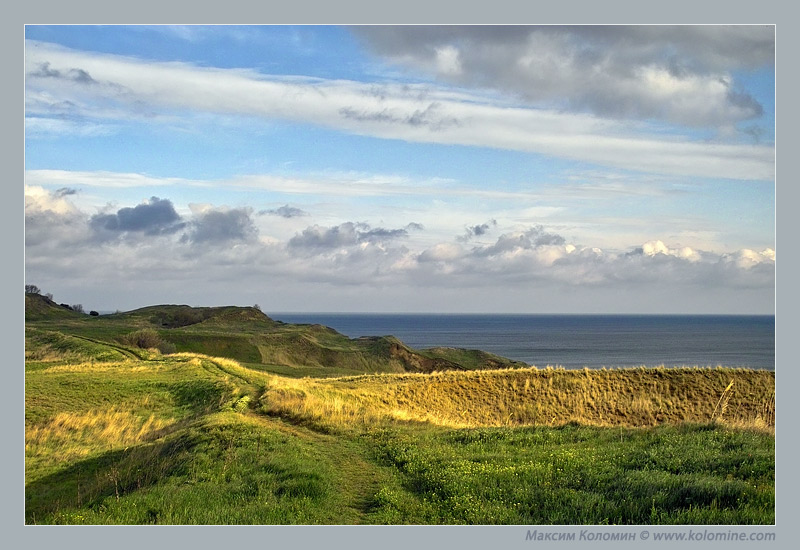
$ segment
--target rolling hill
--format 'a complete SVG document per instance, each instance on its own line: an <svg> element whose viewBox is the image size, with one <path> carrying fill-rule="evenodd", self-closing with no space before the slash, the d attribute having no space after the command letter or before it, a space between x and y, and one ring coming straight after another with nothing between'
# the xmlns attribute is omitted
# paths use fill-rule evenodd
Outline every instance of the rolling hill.
<svg viewBox="0 0 800 550"><path fill-rule="evenodd" d="M254 307L192 307L184 305L163 305L146 307L127 312L93 317L69 310L38 294L26 294L26 328L37 331L54 331L66 336L78 336L98 342L124 344L128 336L137 331L148 330L156 333L164 349L230 358L252 366L285 374L339 375L344 374L390 372L416 372L427 373L443 370L469 370L493 368L526 367L525 363L515 361L478 350L443 348L415 351L393 336L380 336L351 339L328 327L317 325L294 325L275 321Z"/></svg>

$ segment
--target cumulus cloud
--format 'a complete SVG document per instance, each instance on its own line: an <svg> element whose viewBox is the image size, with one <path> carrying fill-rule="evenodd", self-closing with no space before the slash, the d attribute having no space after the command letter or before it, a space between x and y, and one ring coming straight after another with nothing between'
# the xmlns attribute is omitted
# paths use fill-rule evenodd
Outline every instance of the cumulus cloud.
<svg viewBox="0 0 800 550"><path fill-rule="evenodd" d="M77 214L79 213L78 209L68 200L63 198L74 193L64 191L65 187L54 192L49 192L43 187L36 185L25 185L24 191L25 201L25 215L49 211L60 215Z"/></svg>
<svg viewBox="0 0 800 550"><path fill-rule="evenodd" d="M495 256L506 253L512 253L520 249L525 250L530 250L547 246L563 246L566 242L563 236L548 232L541 226L534 226L523 232L502 234L493 245L476 248L475 253L481 256Z"/></svg>
<svg viewBox="0 0 800 550"><path fill-rule="evenodd" d="M171 201L167 199L160 199L154 196L147 201L132 208L128 207L123 208L112 214L98 214L92 217L90 224L95 230L113 233L133 232L148 235L158 235L175 233L184 227L181 218L175 210Z"/></svg>
<svg viewBox="0 0 800 550"><path fill-rule="evenodd" d="M698 252L689 247L683 247L671 248L666 245L659 239L654 241L649 241L634 250L633 254L641 254L645 256L652 257L659 255L672 256L692 261L699 261L701 258Z"/></svg>
<svg viewBox="0 0 800 550"><path fill-rule="evenodd" d="M282 217L287 219L292 218L306 216L309 214L300 208L292 207L287 204L278 208L274 209L265 210L259 211L259 215L273 215Z"/></svg>
<svg viewBox="0 0 800 550"><path fill-rule="evenodd" d="M345 222L337 226L331 227L322 227L315 225L307 228L300 234L296 235L288 241L289 249L320 251L337 249L366 244L384 244L397 239L408 237L408 229L404 228L396 229L372 228L366 223Z"/></svg>
<svg viewBox="0 0 800 550"><path fill-rule="evenodd" d="M694 289L770 289L774 284L774 252L771 248L758 253L747 249L725 254L702 251L683 246L671 246L660 240L647 242L629 251L614 251L567 242L565 238L540 226L534 226L529 229L500 235L493 244L467 248L457 243L441 243L424 250L416 256L416 269L409 272L420 285L427 284L461 285L474 288L489 285L505 285L517 289L532 288L539 285L548 285L553 288L640 289L651 287L658 292L663 287Z"/></svg>
<svg viewBox="0 0 800 550"><path fill-rule="evenodd" d="M775 250L768 248L760 252L749 249L743 249L731 254L727 254L723 256L723 261L735 264L738 268L749 269L765 264L768 265L774 265L775 259Z"/></svg>
<svg viewBox="0 0 800 550"><path fill-rule="evenodd" d="M42 187L33 185L26 185L24 190L25 196L25 239L26 247L46 246L65 249L84 242L89 233L86 223L87 218L67 197L72 193L64 193L60 190L51 193Z"/></svg>
<svg viewBox="0 0 800 550"><path fill-rule="evenodd" d="M382 228L352 221L332 226L312 225L288 239L259 239L249 208L228 208L211 205L189 205L192 214L180 217L169 199L153 197L138 205L91 216L72 204L74 194L61 188L51 192L40 186L25 186L26 271L31 278L60 292L54 282L68 281L76 287L121 288L152 287L152 281L162 281L173 293L187 287L213 290L211 281L218 285L234 280L274 285L329 285L335 288L411 288L433 296L442 292L529 296L539 293L589 296L589 289L595 289L598 297L669 295L678 303L683 295L695 297L727 292L729 302L741 293L760 297L762 308L769 307L775 283L775 249L754 247L720 253L687 247L666 238L650 240L624 250L604 250L589 243L572 242L557 230L539 224L512 231L490 222L469 227L487 226L484 239L492 228L502 229L490 243L468 243L458 238L430 241L418 223ZM98 233L104 235L102 255L97 253Z"/></svg>
<svg viewBox="0 0 800 550"><path fill-rule="evenodd" d="M257 237L258 232L251 218L252 209L246 208L214 208L209 207L199 209L189 224L187 233L182 236L182 241L197 244L218 244L251 240Z"/></svg>
<svg viewBox="0 0 800 550"><path fill-rule="evenodd" d="M424 263L431 262L451 262L460 259L465 253L463 248L457 244L447 243L441 243L425 250L419 254L418 259L419 261Z"/></svg>
<svg viewBox="0 0 800 550"><path fill-rule="evenodd" d="M376 52L402 65L431 73L448 82L493 88L511 92L528 101L548 103L614 117L657 118L685 125L721 127L759 116L764 109L753 97L737 87L731 76L734 70L773 66L774 60L774 28L770 26L473 26L404 26L378 27L365 26L352 29Z"/></svg>
<svg viewBox="0 0 800 550"><path fill-rule="evenodd" d="M497 226L497 221L493 219L485 223L467 227L464 235L457 239L463 242L468 241L474 237L484 236L491 228Z"/></svg>

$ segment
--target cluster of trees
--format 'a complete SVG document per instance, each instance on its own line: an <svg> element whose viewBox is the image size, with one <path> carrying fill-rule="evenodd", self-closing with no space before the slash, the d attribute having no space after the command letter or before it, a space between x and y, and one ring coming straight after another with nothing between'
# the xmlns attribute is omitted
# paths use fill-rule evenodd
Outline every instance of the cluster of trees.
<svg viewBox="0 0 800 550"><path fill-rule="evenodd" d="M76 304L70 305L64 303L60 304L60 306L73 311L80 313L86 313L82 304ZM32 294L41 295L41 290L37 285L31 284L25 284L25 294ZM47 293L43 295L50 301L55 303L53 300L53 293ZM97 316L100 314L96 311L93 310L89 312L89 315L93 316Z"/></svg>

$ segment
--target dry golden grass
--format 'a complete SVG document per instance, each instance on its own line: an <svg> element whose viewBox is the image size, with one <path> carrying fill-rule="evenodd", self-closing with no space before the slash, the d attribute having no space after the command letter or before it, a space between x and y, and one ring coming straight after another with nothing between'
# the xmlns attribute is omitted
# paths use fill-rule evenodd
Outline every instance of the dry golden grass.
<svg viewBox="0 0 800 550"><path fill-rule="evenodd" d="M666 423L722 421L743 426L774 426L774 372L743 369L673 368L648 368L601 370L574 370L530 368L424 374L386 374L330 379L292 379L272 377L260 403L266 412L328 425L367 424L388 420L417 421L452 427L539 425L559 425L570 422L602 426L649 426ZM719 412L721 400L725 405L724 418Z"/></svg>
<svg viewBox="0 0 800 550"><path fill-rule="evenodd" d="M44 424L26 427L26 455L35 456L40 449L50 454L56 453L61 460L83 456L100 448L118 448L132 445L155 438L166 428L174 423L174 419L161 419L152 414L146 417L138 416L128 411L113 408L104 410L93 410L83 413L73 413L67 412L59 413Z"/></svg>
<svg viewBox="0 0 800 550"><path fill-rule="evenodd" d="M151 370L158 366L136 360L128 359L127 360L110 362L102 362L85 361L77 363L71 363L49 366L44 369L48 373L70 372L75 373L96 373L112 371L122 368L129 372L135 372Z"/></svg>

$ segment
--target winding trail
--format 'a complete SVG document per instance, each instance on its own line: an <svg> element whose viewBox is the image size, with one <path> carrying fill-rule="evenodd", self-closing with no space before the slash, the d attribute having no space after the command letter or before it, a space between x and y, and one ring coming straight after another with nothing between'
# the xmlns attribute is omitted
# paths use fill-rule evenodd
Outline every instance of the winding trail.
<svg viewBox="0 0 800 550"><path fill-rule="evenodd" d="M197 358L200 367L213 377L226 379L238 386L241 394L251 396L251 408L241 412L250 420L254 421L266 430L274 430L300 440L309 445L311 454L321 462L326 464L334 474L333 483L335 487L333 498L338 501L331 516L327 518L327 523L349 525L374 523L370 516L373 499L384 483L392 478L391 472L371 459L369 448L355 434L343 433L332 434L320 432L300 423L296 423L284 418L266 415L254 409L265 386L257 371L251 378L247 376L247 368L242 366L231 366L225 361L201 354L177 354L190 359ZM130 359L147 362L159 362L163 357L152 357L147 353L137 354L135 350L116 344L84 336L72 335L77 338L114 349Z"/></svg>
<svg viewBox="0 0 800 550"><path fill-rule="evenodd" d="M328 434L319 432L307 427L293 423L281 418L266 416L249 410L246 416L256 421L266 429L278 431L286 435L300 439L312 446L314 453L319 460L328 464L335 473L336 496L340 501L337 515L329 518L329 523L350 525L371 524L370 513L374 497L384 483L393 476L386 468L375 463L369 456L369 451L363 443L346 434Z"/></svg>
<svg viewBox="0 0 800 550"><path fill-rule="evenodd" d="M68 336L96 344L111 348L121 353L128 358L138 360L148 360L148 358L138 354L126 347L103 340L96 339L76 334L69 334Z"/></svg>

